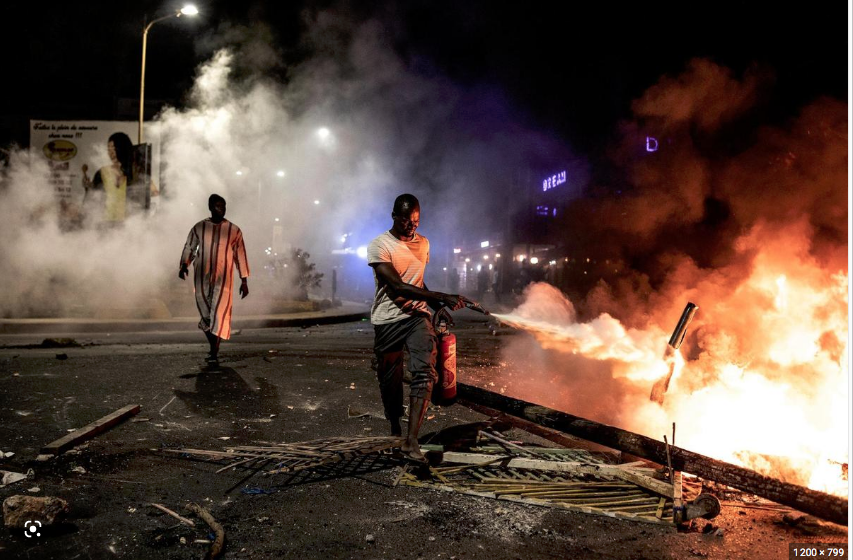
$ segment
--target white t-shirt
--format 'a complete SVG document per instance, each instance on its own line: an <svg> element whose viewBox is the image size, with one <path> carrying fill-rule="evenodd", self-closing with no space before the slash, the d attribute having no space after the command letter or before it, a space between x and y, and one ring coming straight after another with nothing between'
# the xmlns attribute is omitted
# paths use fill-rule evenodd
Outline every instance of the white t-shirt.
<svg viewBox="0 0 853 560"><path fill-rule="evenodd" d="M412 241L401 241L387 230L369 243L367 252L368 264L390 263L399 274L403 282L424 289L424 277L425 267L429 260L429 240L416 232ZM371 322L375 325L387 324L402 320L418 313L432 314L426 302L401 298L392 299L387 295L385 285L381 283L374 267L376 292L371 310Z"/></svg>

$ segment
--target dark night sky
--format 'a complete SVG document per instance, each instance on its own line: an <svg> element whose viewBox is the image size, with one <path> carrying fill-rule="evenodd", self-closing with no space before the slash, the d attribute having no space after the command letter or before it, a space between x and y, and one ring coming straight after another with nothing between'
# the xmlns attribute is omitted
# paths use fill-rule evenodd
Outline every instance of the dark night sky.
<svg viewBox="0 0 853 560"><path fill-rule="evenodd" d="M708 57L739 73L756 64L776 75L772 94L764 100L757 118L771 121L784 119L819 94L847 99L847 52L846 5L817 2L793 10L756 8L742 2L665 6L660 3L635 3L628 12L622 5L567 2L415 1L375 3L333 2L233 2L202 0L197 3L203 15L193 20L169 20L154 27L150 36L146 99L180 105L196 69L236 26L268 25L284 63L276 71L285 80L287 66L311 54L300 49L304 10L335 9L357 22L376 17L393 30L394 48L417 70L445 75L460 83L496 86L538 127L553 132L582 151L593 151L605 142L619 119L629 116L630 102L665 74L677 74L691 57ZM138 96L142 21L168 12L175 3L152 1L125 3L93 1L40 4L16 8L1 22L6 72L0 107L0 145L28 142L28 119L133 119L133 102Z"/></svg>

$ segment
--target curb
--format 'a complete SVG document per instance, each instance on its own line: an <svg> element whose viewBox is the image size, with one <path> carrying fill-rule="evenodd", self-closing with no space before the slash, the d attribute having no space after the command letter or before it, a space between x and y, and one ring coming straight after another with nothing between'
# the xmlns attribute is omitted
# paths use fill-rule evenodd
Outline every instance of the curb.
<svg viewBox="0 0 853 560"><path fill-rule="evenodd" d="M59 319L38 319L0 320L0 334L35 334L117 332L194 331L198 330L198 318L182 318L166 320L110 320L57 318ZM334 315L312 314L289 316L257 316L240 319L236 318L232 320L232 330L262 328L305 327L309 326L359 321L369 317L369 311L365 311Z"/></svg>

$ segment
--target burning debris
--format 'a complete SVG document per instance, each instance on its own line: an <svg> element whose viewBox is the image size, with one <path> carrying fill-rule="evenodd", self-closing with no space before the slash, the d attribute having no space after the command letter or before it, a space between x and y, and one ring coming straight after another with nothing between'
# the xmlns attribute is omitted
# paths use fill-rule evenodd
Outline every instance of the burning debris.
<svg viewBox="0 0 853 560"><path fill-rule="evenodd" d="M500 454L461 453L455 452L445 454L441 467L432 467L421 477L418 473L404 472L400 479L401 484L417 487L451 490L460 493L543 506L553 507L632 520L674 525L672 488L668 487L669 498L656 494L635 483L624 480L619 476L627 476L651 484L654 479L648 476L653 469L633 466L623 466L607 469L604 465L591 461L566 461L562 458L556 461L513 458L501 450Z"/></svg>
<svg viewBox="0 0 853 560"><path fill-rule="evenodd" d="M512 415L562 431L569 434L661 464L671 464L671 469L683 471L755 494L833 522L846 525L848 521L847 499L775 479L736 465L727 463L680 448L631 432L585 419L468 385L460 384L460 400Z"/></svg>
<svg viewBox="0 0 853 560"><path fill-rule="evenodd" d="M666 333L652 322L644 329L627 327L606 312L584 323L577 320L574 305L552 286L531 285L524 303L514 313L494 316L503 323L530 332L539 349L519 339L508 346L507 355L522 354L531 371L541 370L543 374L524 377L524 383L516 383L508 376L492 380L504 384L509 394L625 427L639 433L657 434L674 418L679 421L682 442L710 456L741 465L781 480L842 496L847 494L848 485L839 466L847 463L845 374L848 351L842 334L846 329L846 274L831 275L809 265L803 254L793 260L805 267L798 272L779 275L784 259L768 257L795 243L795 238L771 239L766 231L743 243L743 250L757 251L755 270L731 293L705 304L700 323L686 333L685 329L697 309L689 304L669 342L679 344L680 352L664 344ZM685 293L719 293L719 286L701 284ZM604 399L583 399L593 386ZM652 386L650 401L640 396Z"/></svg>
<svg viewBox="0 0 853 560"><path fill-rule="evenodd" d="M490 431L478 431L478 438L498 445L481 445L477 440L469 441L464 452L446 450L444 446L425 445L433 466L413 466L406 463L393 483L419 487L435 487L475 495L673 526L698 517L712 518L720 512L719 502L711 495L701 494L688 501L683 498L681 473L663 471L641 461L618 464L614 455L583 449L524 447ZM399 446L400 438L374 437L370 438L336 438L272 446L237 446L220 451L191 449L164 450L184 457L216 462L228 462L217 473L238 469L253 475L262 470L267 474L296 473L386 452Z"/></svg>

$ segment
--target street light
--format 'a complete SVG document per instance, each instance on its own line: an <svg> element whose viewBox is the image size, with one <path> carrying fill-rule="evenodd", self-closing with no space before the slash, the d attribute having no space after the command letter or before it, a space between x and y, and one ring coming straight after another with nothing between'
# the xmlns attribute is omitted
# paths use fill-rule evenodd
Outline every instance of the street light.
<svg viewBox="0 0 853 560"><path fill-rule="evenodd" d="M145 26L143 32L140 90L139 123L138 124L138 144L143 144L144 98L145 73L146 65L147 36L151 27L156 23L172 17L190 16L194 16L199 13L197 8L191 4L187 4L182 8L169 15L153 20Z"/></svg>

